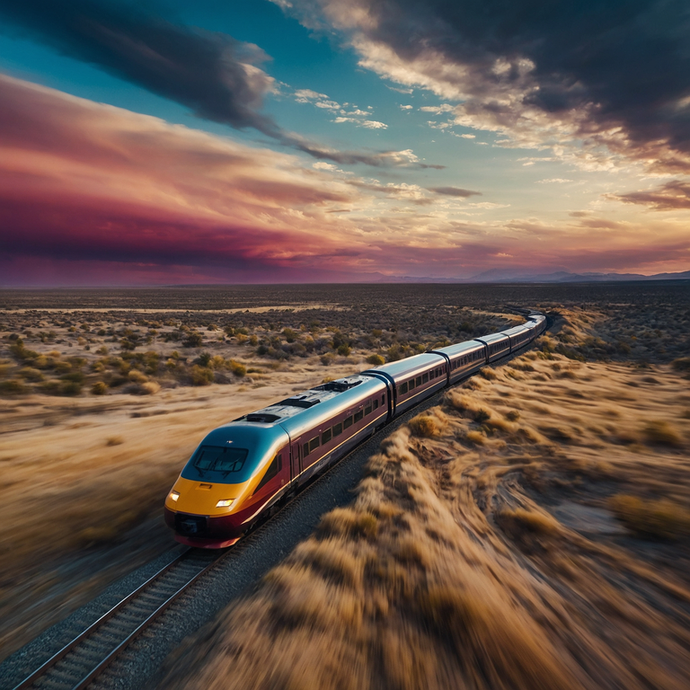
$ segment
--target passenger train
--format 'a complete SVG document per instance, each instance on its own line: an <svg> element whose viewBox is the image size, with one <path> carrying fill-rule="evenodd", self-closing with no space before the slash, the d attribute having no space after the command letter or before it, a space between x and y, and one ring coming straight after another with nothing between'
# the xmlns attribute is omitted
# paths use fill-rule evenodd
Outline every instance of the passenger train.
<svg viewBox="0 0 690 690"><path fill-rule="evenodd" d="M387 423L440 389L453 385L488 364L522 349L546 329L546 316L533 312L524 324L500 332L424 353L367 370L358 374L323 384L239 418L210 432L195 451L167 496L165 504L165 521L174 531L176 541L192 546L216 549L231 546L259 520L318 473L344 456Z"/></svg>

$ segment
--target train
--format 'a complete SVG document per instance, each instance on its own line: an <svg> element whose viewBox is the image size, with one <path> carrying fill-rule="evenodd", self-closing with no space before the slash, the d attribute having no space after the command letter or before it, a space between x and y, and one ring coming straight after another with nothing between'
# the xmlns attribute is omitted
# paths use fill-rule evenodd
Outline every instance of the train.
<svg viewBox="0 0 690 690"><path fill-rule="evenodd" d="M357 374L322 384L234 420L208 433L194 452L166 497L164 510L166 524L173 529L176 541L189 546L216 549L232 546L261 519L274 511L315 476L339 460L385 425L437 391L455 384L485 366L524 348L547 328L546 316L530 311L524 324L496 333L437 349L372 368Z"/></svg>

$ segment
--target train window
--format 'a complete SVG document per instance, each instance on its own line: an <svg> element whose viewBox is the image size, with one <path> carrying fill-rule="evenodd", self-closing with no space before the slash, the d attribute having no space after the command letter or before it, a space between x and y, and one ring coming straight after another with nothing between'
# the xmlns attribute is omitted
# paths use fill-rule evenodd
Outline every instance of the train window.
<svg viewBox="0 0 690 690"><path fill-rule="evenodd" d="M332 429L333 431L333 436L335 437L341 434L343 429L343 427L342 423L337 423L339 424L334 425Z"/></svg>
<svg viewBox="0 0 690 690"><path fill-rule="evenodd" d="M328 429L322 433L321 439L321 443L324 444L328 443L331 439L332 435L331 429Z"/></svg>
<svg viewBox="0 0 690 690"><path fill-rule="evenodd" d="M361 410L354 414L354 422L356 423L363 419L363 411Z"/></svg>
<svg viewBox="0 0 690 690"><path fill-rule="evenodd" d="M303 450L303 457L305 457L309 455L309 445L308 443L304 443L302 448Z"/></svg>
<svg viewBox="0 0 690 690"><path fill-rule="evenodd" d="M414 379L411 379L408 384L408 387L411 392L415 387L415 383Z"/></svg>
<svg viewBox="0 0 690 690"><path fill-rule="evenodd" d="M364 412L365 416L369 415L372 411L372 407L370 403L365 409Z"/></svg>
<svg viewBox="0 0 690 690"><path fill-rule="evenodd" d="M385 405L385 395L386 394L382 395L381 400L381 405Z"/></svg>
<svg viewBox="0 0 690 690"><path fill-rule="evenodd" d="M315 450L315 449L319 447L319 437L317 436L309 441L309 451L311 452Z"/></svg>
<svg viewBox="0 0 690 690"><path fill-rule="evenodd" d="M183 470L183 475L185 479L199 480L197 479L220 481L233 474L240 474L243 468L248 454L247 449L209 446L201 446L195 453Z"/></svg>
<svg viewBox="0 0 690 690"><path fill-rule="evenodd" d="M374 409L378 409L379 405L379 403L378 399L376 399L373 401L373 405Z"/></svg>
<svg viewBox="0 0 690 690"><path fill-rule="evenodd" d="M408 391L408 383L406 382L400 385L400 394L406 394Z"/></svg>
<svg viewBox="0 0 690 690"><path fill-rule="evenodd" d="M353 424L353 420L352 415L344 420L343 427L345 429L349 428Z"/></svg>
<svg viewBox="0 0 690 690"><path fill-rule="evenodd" d="M420 386L421 384L421 378L422 377L418 376L415 381L415 386Z"/></svg>
<svg viewBox="0 0 690 690"><path fill-rule="evenodd" d="M429 380L429 376L428 374L424 374L422 378L422 383L427 383Z"/></svg>
<svg viewBox="0 0 690 690"><path fill-rule="evenodd" d="M282 468L282 454L277 454L268 468L266 472L257 487L255 493L261 489L265 485L279 473Z"/></svg>

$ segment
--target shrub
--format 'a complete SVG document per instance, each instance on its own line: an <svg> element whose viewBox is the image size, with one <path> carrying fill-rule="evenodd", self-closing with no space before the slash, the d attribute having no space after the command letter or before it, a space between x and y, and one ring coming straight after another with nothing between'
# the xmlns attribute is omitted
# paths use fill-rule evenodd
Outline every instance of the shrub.
<svg viewBox="0 0 690 690"><path fill-rule="evenodd" d="M41 389L44 393L49 394L56 395L59 393L61 385L59 381L55 380L48 380L42 384Z"/></svg>
<svg viewBox="0 0 690 690"><path fill-rule="evenodd" d="M203 367L208 367L210 364L212 359L212 355L208 352L202 352L197 359L198 364Z"/></svg>
<svg viewBox="0 0 690 690"><path fill-rule="evenodd" d="M425 415L419 415L409 420L408 425L412 433L416 436L424 438L429 438L437 436L440 432L435 420L431 416Z"/></svg>
<svg viewBox="0 0 690 690"><path fill-rule="evenodd" d="M505 415L508 420L513 422L517 421L520 417L520 413L516 410L511 410Z"/></svg>
<svg viewBox="0 0 690 690"><path fill-rule="evenodd" d="M0 382L0 393L5 394L17 394L25 392L25 387L22 381L14 379L4 381Z"/></svg>
<svg viewBox="0 0 690 690"><path fill-rule="evenodd" d="M106 438L106 446L110 447L113 446L120 445L124 443L124 439L120 436L115 436L111 437Z"/></svg>
<svg viewBox="0 0 690 690"><path fill-rule="evenodd" d="M617 518L633 533L642 537L673 540L690 534L690 510L666 499L648 501L629 495L617 494L610 499L609 504Z"/></svg>
<svg viewBox="0 0 690 690"><path fill-rule="evenodd" d="M484 445L486 441L486 437L479 431L469 431L466 435L466 439L467 441L476 445Z"/></svg>
<svg viewBox="0 0 690 690"><path fill-rule="evenodd" d="M488 380L495 380L498 378L497 374L493 368L486 366L480 370L481 376Z"/></svg>
<svg viewBox="0 0 690 690"><path fill-rule="evenodd" d="M75 396L80 394L82 390L82 385L80 382L72 380L67 380L62 383L60 390L61 395L68 396Z"/></svg>
<svg viewBox="0 0 690 690"><path fill-rule="evenodd" d="M128 379L132 382L142 384L148 381L148 378L141 372L137 370L131 370L128 375Z"/></svg>
<svg viewBox="0 0 690 690"><path fill-rule="evenodd" d="M194 332L190 332L187 336L182 343L183 347L192 348L201 347L203 344L203 337L200 333Z"/></svg>
<svg viewBox="0 0 690 690"><path fill-rule="evenodd" d="M351 354L351 349L349 345L345 343L344 343L339 346L337 351L339 355L347 357Z"/></svg>
<svg viewBox="0 0 690 690"><path fill-rule="evenodd" d="M239 362L233 360L229 360L228 365L229 370L236 376L241 378L246 375L247 371L245 366Z"/></svg>
<svg viewBox="0 0 690 690"><path fill-rule="evenodd" d="M213 373L211 369L206 368L194 365L190 371L192 385L199 386L209 385L213 380Z"/></svg>
<svg viewBox="0 0 690 690"><path fill-rule="evenodd" d="M160 391L160 385L153 381L149 381L141 384L141 394L146 395L151 395L156 393Z"/></svg>
<svg viewBox="0 0 690 690"><path fill-rule="evenodd" d="M90 390L93 395L102 395L106 394L107 390L106 384L102 381L97 381L99 382L94 383Z"/></svg>
<svg viewBox="0 0 690 690"><path fill-rule="evenodd" d="M644 433L648 441L651 443L673 447L677 447L682 445L682 439L676 429L667 422L662 420L653 420L648 422L644 429Z"/></svg>
<svg viewBox="0 0 690 690"><path fill-rule="evenodd" d="M514 536L520 536L526 532L541 536L545 536L558 534L560 531L559 523L551 515L526 510L521 508L513 510L503 510L498 515L501 526Z"/></svg>
<svg viewBox="0 0 690 690"><path fill-rule="evenodd" d="M366 358L366 362L374 366L379 366L385 364L385 359L381 355L377 354L373 354Z"/></svg>
<svg viewBox="0 0 690 690"><path fill-rule="evenodd" d="M487 421L491 418L491 414L483 408L479 408L474 414L474 419L477 423L482 424Z"/></svg>
<svg viewBox="0 0 690 690"><path fill-rule="evenodd" d="M336 508L323 517L318 527L318 533L322 536L342 535L345 536L371 538L376 536L378 529L378 521L374 515L368 512L359 512L349 508Z"/></svg>
<svg viewBox="0 0 690 690"><path fill-rule="evenodd" d="M39 382L44 380L44 376L38 369L29 367L24 367L19 371L19 375L23 378L28 381L35 382Z"/></svg>

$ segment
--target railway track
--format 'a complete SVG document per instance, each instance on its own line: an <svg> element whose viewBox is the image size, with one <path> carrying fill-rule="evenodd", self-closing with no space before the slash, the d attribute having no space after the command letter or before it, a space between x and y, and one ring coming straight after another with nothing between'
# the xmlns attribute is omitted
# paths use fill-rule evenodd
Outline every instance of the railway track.
<svg viewBox="0 0 690 690"><path fill-rule="evenodd" d="M80 690L91 685L125 649L198 579L214 566L224 554L193 549L188 549L130 593L16 686L14 690L37 688L49 690Z"/></svg>

